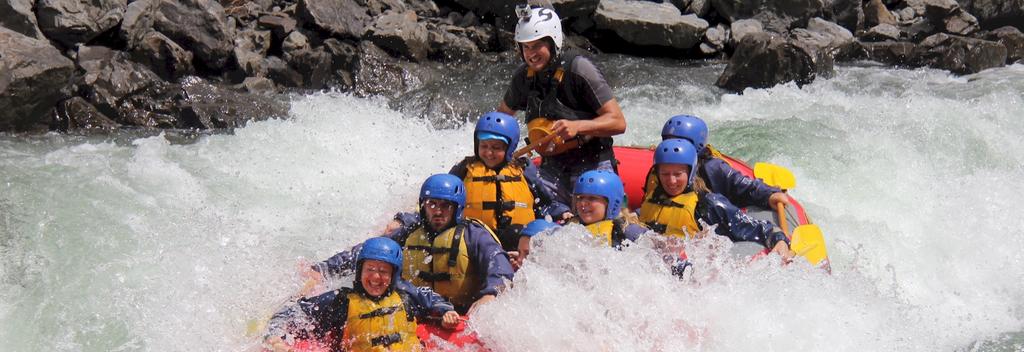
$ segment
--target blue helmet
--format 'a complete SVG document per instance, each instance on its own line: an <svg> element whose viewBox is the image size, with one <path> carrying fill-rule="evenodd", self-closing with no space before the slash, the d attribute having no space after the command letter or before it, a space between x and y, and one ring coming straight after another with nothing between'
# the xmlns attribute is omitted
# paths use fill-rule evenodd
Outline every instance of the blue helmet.
<svg viewBox="0 0 1024 352"><path fill-rule="evenodd" d="M425 200L429 198L450 201L456 204L457 208L454 214L454 220L462 219L463 210L466 203L466 199L465 188L462 180L455 176L450 174L436 174L427 178L424 182L421 188L418 202L422 205Z"/></svg>
<svg viewBox="0 0 1024 352"><path fill-rule="evenodd" d="M401 246L392 239L385 237L373 237L364 242L357 256L356 262L361 263L368 259L384 261L394 266L395 271L393 276L401 276L401 271L403 258Z"/></svg>
<svg viewBox="0 0 1024 352"><path fill-rule="evenodd" d="M481 116L476 125L474 132L474 155L477 155L478 146L481 134L491 134L504 137L508 145L505 160L510 161L519 141L520 131L520 127L517 119L513 116L499 112L490 112Z"/></svg>
<svg viewBox="0 0 1024 352"><path fill-rule="evenodd" d="M521 230L520 235L523 236L532 237L542 232L547 231L551 229L560 227L560 225L544 219L537 219L530 222Z"/></svg>
<svg viewBox="0 0 1024 352"><path fill-rule="evenodd" d="M616 218L620 211L624 198L624 187L620 177L611 171L603 170L592 170L584 173L580 176L575 185L574 191L574 195L594 195L604 197L608 203L605 216L605 220Z"/></svg>
<svg viewBox="0 0 1024 352"><path fill-rule="evenodd" d="M675 139L687 139L692 143L698 153L702 152L707 143L708 129L707 125L703 120L698 117L690 115L678 115L669 119L665 124L662 131L662 140Z"/></svg>
<svg viewBox="0 0 1024 352"><path fill-rule="evenodd" d="M694 146L689 141L681 139L668 139L660 143L656 148L654 156L654 165L667 164L677 164L688 165L690 169L687 182L687 189L692 185L696 173L697 153Z"/></svg>
<svg viewBox="0 0 1024 352"><path fill-rule="evenodd" d="M356 258L356 271L353 286L358 291L366 292L361 280L362 270L366 260L379 260L391 264L393 268L390 285L388 291L392 290L401 276L403 257L401 247L398 243L391 239L386 237L374 237L364 242Z"/></svg>

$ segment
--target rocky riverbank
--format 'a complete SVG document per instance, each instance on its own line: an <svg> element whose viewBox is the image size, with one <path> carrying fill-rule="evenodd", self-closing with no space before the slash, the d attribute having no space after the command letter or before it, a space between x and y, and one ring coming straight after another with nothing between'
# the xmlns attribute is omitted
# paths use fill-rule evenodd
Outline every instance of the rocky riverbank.
<svg viewBox="0 0 1024 352"><path fill-rule="evenodd" d="M361 95L381 95L393 98L440 77L439 67L482 61L515 60L513 36L515 1L445 0L95 0L0 0L0 131L61 131L114 129L124 127L204 129L236 128L247 121L286 116L288 105L277 93L285 90L333 88ZM730 91L766 87L791 80L803 84L829 75L835 62L866 59L902 67L930 66L963 75L1021 60L1024 55L1024 0L808 0L788 1L674 0L663 2L620 0L551 0L562 18L570 45L587 50L688 59L729 59L729 64L716 84Z"/></svg>

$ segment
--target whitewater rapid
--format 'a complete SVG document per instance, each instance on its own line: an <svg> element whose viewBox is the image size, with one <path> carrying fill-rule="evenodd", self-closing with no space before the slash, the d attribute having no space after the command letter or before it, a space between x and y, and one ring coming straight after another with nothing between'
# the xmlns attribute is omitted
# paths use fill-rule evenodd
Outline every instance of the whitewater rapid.
<svg viewBox="0 0 1024 352"><path fill-rule="evenodd" d="M776 258L745 265L703 245L695 282L680 282L669 275L650 240L620 252L596 246L575 226L543 240L508 292L476 314L470 322L487 345L498 351L806 350L883 351L1024 350L1024 217L1015 214L1024 193L1024 97L1024 65L1015 65L959 78L937 70L895 70L869 66L841 67L835 77L799 88L790 84L733 96L710 87L720 65L689 65L612 56L600 63L624 68L610 77L628 119L627 134L615 138L618 145L656 144L661 125L671 114L693 113L710 121L712 145L744 160L773 162L791 168L799 183L792 193L825 232L831 256L833 275L802 265L779 266ZM413 208L419 184L429 174L443 172L471 151L471 125L436 115L423 117L387 101L333 92L294 97L289 119L257 122L228 134L181 138L174 132L149 136L126 131L114 136L0 136L0 338L2 351L247 351L256 346L259 337L246 331L250 322L266 317L303 284L296 271L304 261L320 260L357 243L384 226L395 212Z"/></svg>

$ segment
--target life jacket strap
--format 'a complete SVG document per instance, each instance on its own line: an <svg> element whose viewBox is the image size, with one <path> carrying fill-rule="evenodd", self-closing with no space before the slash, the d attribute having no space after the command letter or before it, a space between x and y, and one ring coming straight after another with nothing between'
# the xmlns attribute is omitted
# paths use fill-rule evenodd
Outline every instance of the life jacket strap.
<svg viewBox="0 0 1024 352"><path fill-rule="evenodd" d="M501 202L493 201L486 201L482 203L482 208L485 210L499 210L501 211L514 210L516 206L516 201L505 201Z"/></svg>
<svg viewBox="0 0 1024 352"><path fill-rule="evenodd" d="M517 175L516 176L500 175L495 176L476 176L471 178L471 182L517 182L521 180L521 176Z"/></svg>
<svg viewBox="0 0 1024 352"><path fill-rule="evenodd" d="M384 346L386 347L396 343L401 342L401 335L398 333L391 333L393 334L384 335L372 338L371 343L372 346Z"/></svg>
<svg viewBox="0 0 1024 352"><path fill-rule="evenodd" d="M446 248L426 246L412 245L406 247L406 250L417 250L426 252L430 254L440 254L445 253L450 249Z"/></svg>
<svg viewBox="0 0 1024 352"><path fill-rule="evenodd" d="M422 280L427 282L450 281L451 279L451 274L447 272L438 273L434 273L430 272L420 271L417 276Z"/></svg>
<svg viewBox="0 0 1024 352"><path fill-rule="evenodd" d="M361 319L368 319L376 317L384 316L393 314L401 308L400 306L393 306L391 307L385 307L377 309L367 313L362 314L358 317Z"/></svg>
<svg viewBox="0 0 1024 352"><path fill-rule="evenodd" d="M449 252L447 264L449 268L451 268L456 266L462 239L465 229L465 225L459 225L456 229L454 236L451 243L451 247L449 248Z"/></svg>

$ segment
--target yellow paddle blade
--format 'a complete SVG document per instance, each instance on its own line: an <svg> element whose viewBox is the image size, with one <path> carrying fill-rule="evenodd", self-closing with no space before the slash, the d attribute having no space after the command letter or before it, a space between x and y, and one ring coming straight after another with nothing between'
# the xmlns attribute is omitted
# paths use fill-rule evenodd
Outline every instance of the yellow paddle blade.
<svg viewBox="0 0 1024 352"><path fill-rule="evenodd" d="M798 256L804 257L812 264L816 266L821 265L823 261L827 260L828 255L821 229L817 225L811 224L806 225L802 225L796 228L793 233L791 243L791 249Z"/></svg>
<svg viewBox="0 0 1024 352"><path fill-rule="evenodd" d="M765 184L779 188L783 190L795 189L796 183L795 177L791 171L781 166L768 163L760 162L755 164L753 171L755 178L762 179Z"/></svg>

